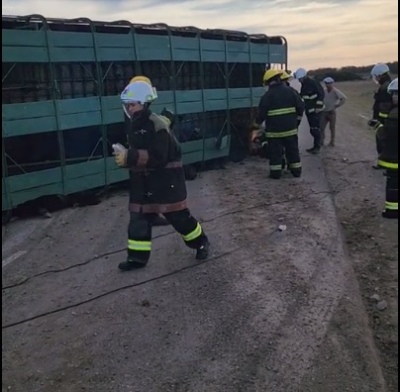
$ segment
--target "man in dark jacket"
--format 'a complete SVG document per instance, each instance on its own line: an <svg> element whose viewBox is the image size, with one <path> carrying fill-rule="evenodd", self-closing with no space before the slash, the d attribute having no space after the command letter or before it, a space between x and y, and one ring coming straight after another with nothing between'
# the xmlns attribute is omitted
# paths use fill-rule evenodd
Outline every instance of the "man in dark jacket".
<svg viewBox="0 0 400 392"><path fill-rule="evenodd" d="M378 163L381 168L386 169L387 173L386 196L385 208L382 214L384 218L393 219L398 219L398 141L398 134L399 130L398 125L398 80L396 77L389 85L387 90L392 98L391 109L385 119L384 124L380 123L377 128L377 138L380 144L381 150Z"/></svg>
<svg viewBox="0 0 400 392"><path fill-rule="evenodd" d="M129 84L121 95L124 111L132 123L128 132L129 150L120 145L113 145L117 164L130 170L130 212L131 216L128 232L129 236L128 245L128 260L119 265L120 270L129 270L144 267L150 258L152 234L152 221L154 214L163 214L170 223L182 236L187 246L197 250L196 258L201 261L208 257L209 242L201 226L188 210L186 201L187 193L181 158L181 150L179 144L168 128L166 121L151 112L148 107L157 97L157 92L150 84L143 81L138 81Z"/></svg>
<svg viewBox="0 0 400 392"><path fill-rule="evenodd" d="M270 169L270 177L274 179L280 179L282 172L282 160L283 152L285 149L289 168L294 177L300 177L302 172L298 142L298 117L302 117L304 110L304 103L299 96L289 87L283 84L280 78L282 71L271 69L265 72L263 80L264 84L268 87L268 90L261 99L258 110L258 115L256 121L258 125L265 123L265 135L268 142L268 146Z"/></svg>
<svg viewBox="0 0 400 392"><path fill-rule="evenodd" d="M377 127L380 124L384 124L385 121L391 108L392 100L392 96L388 92L388 87L391 82L391 78L389 72L390 70L387 64L382 63L378 63L372 68L371 72L371 76L375 83L379 85L378 89L374 95L374 99L372 119L368 123L369 126ZM378 137L376 137L376 143L377 153L380 154L382 149ZM382 169L378 163L377 165L373 166L374 169Z"/></svg>
<svg viewBox="0 0 400 392"><path fill-rule="evenodd" d="M314 146L306 151L315 154L319 154L322 144L322 138L320 126L321 114L324 107L324 91L320 83L308 76L307 71L300 67L294 74L295 78L299 80L301 84L301 89L300 94L305 103L305 110L310 128L310 132L314 139Z"/></svg>

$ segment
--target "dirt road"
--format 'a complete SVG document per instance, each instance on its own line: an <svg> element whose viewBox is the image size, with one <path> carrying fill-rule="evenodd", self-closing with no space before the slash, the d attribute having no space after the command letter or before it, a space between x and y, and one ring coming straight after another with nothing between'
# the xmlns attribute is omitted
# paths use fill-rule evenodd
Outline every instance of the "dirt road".
<svg viewBox="0 0 400 392"><path fill-rule="evenodd" d="M99 392L198 392L202 391L223 392L382 392L387 391L351 260L348 256L331 194L343 191L343 183L329 189L320 159L303 154L304 176L300 181L288 177L276 182L268 179L265 161L249 160L243 165L230 165L227 170L208 172L200 179L189 184L192 210L203 222L213 244L212 258L203 264L196 263L190 250L185 248L180 238L168 228L155 228L154 251L151 262L145 270L121 274L116 266L125 256L127 215L125 194L117 194L97 206L64 211L41 223L15 222L8 227L3 245L3 261L9 259L3 270L3 391L40 392L94 391ZM309 147L308 132L301 135L304 146ZM24 252L15 259L10 258L17 252ZM286 230L278 230L280 225L286 225Z"/></svg>
<svg viewBox="0 0 400 392"><path fill-rule="evenodd" d="M370 317L370 324L373 329L376 344L379 350L384 374L390 391L398 391L398 222L385 221L379 216L384 204L385 179L382 172L371 170L376 158L374 133L366 127L365 117L370 116L371 98L374 86L371 82L339 83L339 88L348 95L349 101L339 112L338 137L336 149L326 149L323 156L329 182L333 190L341 186L342 191L335 196L335 202L340 220L343 227L350 252L362 290L365 305ZM378 310L382 306L385 310Z"/></svg>

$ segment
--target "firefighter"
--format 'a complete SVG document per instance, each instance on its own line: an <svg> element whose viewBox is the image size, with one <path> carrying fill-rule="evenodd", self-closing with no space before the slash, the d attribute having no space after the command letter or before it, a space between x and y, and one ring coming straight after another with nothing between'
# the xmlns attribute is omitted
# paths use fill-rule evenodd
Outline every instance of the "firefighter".
<svg viewBox="0 0 400 392"><path fill-rule="evenodd" d="M300 94L305 103L305 109L310 128L310 132L314 139L314 146L306 151L313 154L319 154L321 147L321 134L320 123L321 113L324 107L324 91L320 83L308 76L307 71L303 68L299 68L294 75L296 79L302 84Z"/></svg>
<svg viewBox="0 0 400 392"><path fill-rule="evenodd" d="M380 144L381 150L379 157L378 163L381 168L386 169L386 197L385 208L382 214L383 218L394 219L398 219L398 80L397 78L388 85L387 91L388 91L392 98L391 108L383 124L379 122L376 134Z"/></svg>
<svg viewBox="0 0 400 392"><path fill-rule="evenodd" d="M128 232L128 259L119 265L120 270L129 270L144 267L149 262L152 242L152 214L163 214L176 231L180 233L187 246L197 251L195 259L202 260L208 258L209 246L209 241L198 221L193 217L188 209L186 200L187 192L181 158L181 149L176 139L169 130L165 121L150 111L150 104L157 99L157 91L149 83L142 81L135 81L127 86L121 95L124 111L130 122L128 133L129 148L118 145L115 154L116 163L120 166L130 170L130 220Z"/></svg>
<svg viewBox="0 0 400 392"><path fill-rule="evenodd" d="M389 72L390 71L388 65L383 63L378 63L372 68L371 72L371 76L374 82L380 86L374 95L373 113L371 121L369 119L368 125L375 128L379 125L378 123L384 124L390 110L392 101L392 97L388 92L388 87L391 81L391 78ZM376 136L376 147L378 155L381 153L381 148L380 143L378 138ZM373 166L374 169L382 169L379 164Z"/></svg>
<svg viewBox="0 0 400 392"><path fill-rule="evenodd" d="M260 125L265 123L265 133L268 143L268 151L270 167L270 177L274 179L280 179L282 172L282 161L283 151L285 150L288 161L289 169L295 177L301 177L301 164L298 143L298 139L297 118L303 115L304 109L304 103L299 96L290 88L283 84L280 78L281 71L273 69L265 71L263 82L268 89L260 101L256 123Z"/></svg>
<svg viewBox="0 0 400 392"><path fill-rule="evenodd" d="M288 73L286 71L282 71L281 75L281 79L283 83L287 85L288 87L292 88L294 92L298 95L299 95L298 91L294 88L291 86L290 81L292 78L292 76ZM302 116L299 116L298 119L298 126L299 128L302 118ZM302 99L301 97L300 95L300 99Z"/></svg>
<svg viewBox="0 0 400 392"><path fill-rule="evenodd" d="M281 70L280 79L281 77L282 82L288 86L289 87L291 87L290 82L291 78L292 78L290 74L287 72L283 70Z"/></svg>
<svg viewBox="0 0 400 392"><path fill-rule="evenodd" d="M160 214L154 214L152 218L152 225L155 226L165 226L169 225L169 222ZM130 80L130 84L137 81L141 81L149 84L150 85L152 84L150 79L148 77L141 75L139 75L134 77ZM130 126L130 121L128 116L125 113L125 124L127 128L128 131ZM166 123L169 125L169 129L171 129L171 123ZM165 120L167 120L168 119L164 116L161 117Z"/></svg>

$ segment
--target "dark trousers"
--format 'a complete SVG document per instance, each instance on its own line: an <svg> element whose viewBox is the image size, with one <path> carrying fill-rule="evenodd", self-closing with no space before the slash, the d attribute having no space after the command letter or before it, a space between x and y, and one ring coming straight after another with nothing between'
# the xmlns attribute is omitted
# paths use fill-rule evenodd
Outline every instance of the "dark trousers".
<svg viewBox="0 0 400 392"><path fill-rule="evenodd" d="M299 148L298 143L298 135L282 138L270 138L268 141L269 156L270 170L270 174L272 178L279 179L282 173L282 159L284 152L286 156L288 168L295 177L300 177L302 169L301 164Z"/></svg>
<svg viewBox="0 0 400 392"><path fill-rule="evenodd" d="M310 132L314 139L314 148L320 148L322 144L321 137L321 131L320 127L321 121L321 113L318 113L314 112L310 113L306 113L307 118L310 128Z"/></svg>
<svg viewBox="0 0 400 392"><path fill-rule="evenodd" d="M389 170L388 168L387 172L386 191L385 214L390 217L398 217L398 170Z"/></svg>
<svg viewBox="0 0 400 392"><path fill-rule="evenodd" d="M378 155L381 155L382 153L382 143L380 139L379 139L377 135L376 136L376 150Z"/></svg>
<svg viewBox="0 0 400 392"><path fill-rule="evenodd" d="M128 260L143 264L147 264L151 254L152 238L152 221L155 214L131 213L128 231ZM164 216L174 228L182 237L186 245L193 249L197 249L206 243L207 238L201 226L195 218L191 215L189 209L176 212L165 213Z"/></svg>

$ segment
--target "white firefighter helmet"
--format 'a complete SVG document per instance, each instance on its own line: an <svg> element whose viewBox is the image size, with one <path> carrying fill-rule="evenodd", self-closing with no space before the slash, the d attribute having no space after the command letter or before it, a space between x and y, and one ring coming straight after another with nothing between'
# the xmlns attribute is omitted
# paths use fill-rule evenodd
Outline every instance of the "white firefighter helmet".
<svg viewBox="0 0 400 392"><path fill-rule="evenodd" d="M371 72L371 76L374 77L378 77L383 75L389 72L390 70L387 64L383 63L378 63L372 68Z"/></svg>
<svg viewBox="0 0 400 392"><path fill-rule="evenodd" d="M152 85L147 82L143 81L136 81L131 83L125 88L120 97L123 104L123 109L126 115L131 118L129 107L136 104L144 105L149 104L158 98L156 89L152 87Z"/></svg>
<svg viewBox="0 0 400 392"><path fill-rule="evenodd" d="M306 69L302 68L300 68L296 70L294 74L295 79L299 80L302 79L307 76L307 72Z"/></svg>
<svg viewBox="0 0 400 392"><path fill-rule="evenodd" d="M142 81L136 81L131 83L125 88L120 97L124 104L130 104L135 103L144 105L144 104L152 102L158 98L156 89L146 82Z"/></svg>
<svg viewBox="0 0 400 392"><path fill-rule="evenodd" d="M387 64L383 63L378 63L372 68L371 72L371 76L373 80L376 84L379 84L379 78L385 74L389 73L390 70Z"/></svg>
<svg viewBox="0 0 400 392"><path fill-rule="evenodd" d="M389 85L387 91L390 93L398 93L398 78L394 79Z"/></svg>

